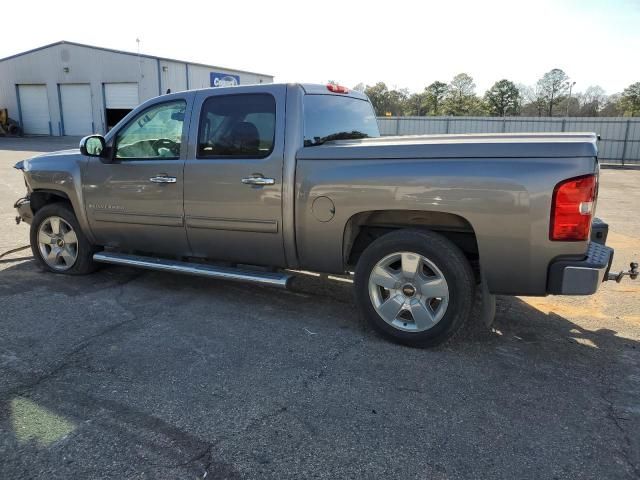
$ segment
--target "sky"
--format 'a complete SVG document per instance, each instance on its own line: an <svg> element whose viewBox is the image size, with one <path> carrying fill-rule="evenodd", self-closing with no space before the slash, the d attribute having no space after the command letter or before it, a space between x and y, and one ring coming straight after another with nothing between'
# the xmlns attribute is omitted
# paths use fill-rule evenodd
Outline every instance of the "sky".
<svg viewBox="0 0 640 480"><path fill-rule="evenodd" d="M3 40L0 44L0 58L56 41L65 40L136 52L138 37L142 53L274 75L275 81L324 83L330 80L351 87L361 82L367 84L383 81L391 87L420 91L434 80L448 82L455 74L466 72L474 78L478 93L482 93L500 78L532 86L547 70L562 68L576 84L575 91L581 91L592 85L601 85L609 94L622 91L629 84L640 81L640 0L399 0L380 2L373 0L303 1L204 1L156 2L112 0L100 3L77 0L40 1L27 0L3 2Z"/></svg>

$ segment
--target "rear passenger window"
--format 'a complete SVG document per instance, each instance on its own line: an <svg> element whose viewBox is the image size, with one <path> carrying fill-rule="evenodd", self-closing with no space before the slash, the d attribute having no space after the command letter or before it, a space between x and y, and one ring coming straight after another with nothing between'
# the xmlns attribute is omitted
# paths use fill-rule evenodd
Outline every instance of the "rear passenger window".
<svg viewBox="0 0 640 480"><path fill-rule="evenodd" d="M229 157L262 158L266 157L273 151L275 132L275 98L268 94L241 94L235 95L213 96L204 101L200 118L198 147L197 158L222 158Z"/></svg>

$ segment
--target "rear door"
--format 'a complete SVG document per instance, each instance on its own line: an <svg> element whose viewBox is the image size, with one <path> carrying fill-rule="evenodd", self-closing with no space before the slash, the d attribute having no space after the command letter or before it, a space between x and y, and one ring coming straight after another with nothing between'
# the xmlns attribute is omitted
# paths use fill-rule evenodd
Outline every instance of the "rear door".
<svg viewBox="0 0 640 480"><path fill-rule="evenodd" d="M114 133L109 142L113 149L113 160L107 164L98 158L90 158L83 184L86 208L92 230L99 244L129 250L178 255L188 255L189 250L184 227L183 204L183 172L190 105L188 100L194 96L187 93L183 96L173 96L141 110Z"/></svg>
<svg viewBox="0 0 640 480"><path fill-rule="evenodd" d="M259 92L241 87L198 92L194 105L188 157L185 164L185 184L184 203L187 234L194 256L251 264L285 266L282 229L282 182L284 139L284 113L286 85L263 86Z"/></svg>

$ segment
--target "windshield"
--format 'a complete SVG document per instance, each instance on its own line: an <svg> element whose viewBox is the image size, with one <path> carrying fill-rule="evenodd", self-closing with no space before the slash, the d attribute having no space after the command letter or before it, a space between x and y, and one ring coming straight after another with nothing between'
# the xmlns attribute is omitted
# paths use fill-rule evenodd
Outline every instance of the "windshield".
<svg viewBox="0 0 640 480"><path fill-rule="evenodd" d="M304 147L320 145L331 140L355 139L375 137L379 137L379 131L375 115L371 105L368 101L346 96L330 95L305 95L304 100Z"/></svg>

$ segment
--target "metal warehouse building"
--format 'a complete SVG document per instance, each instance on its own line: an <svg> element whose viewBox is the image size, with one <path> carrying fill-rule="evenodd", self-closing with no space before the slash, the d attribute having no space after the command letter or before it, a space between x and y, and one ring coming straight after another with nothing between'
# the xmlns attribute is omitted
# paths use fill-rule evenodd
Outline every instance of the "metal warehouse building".
<svg viewBox="0 0 640 480"><path fill-rule="evenodd" d="M0 108L7 108L11 117L19 121L25 134L60 135L84 135L96 132L104 133L139 103L169 91L173 92L190 89L239 84L273 83L273 76L110 49L63 41L8 57L0 60Z"/></svg>

